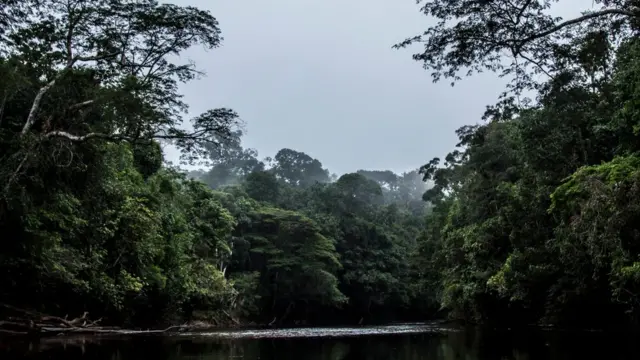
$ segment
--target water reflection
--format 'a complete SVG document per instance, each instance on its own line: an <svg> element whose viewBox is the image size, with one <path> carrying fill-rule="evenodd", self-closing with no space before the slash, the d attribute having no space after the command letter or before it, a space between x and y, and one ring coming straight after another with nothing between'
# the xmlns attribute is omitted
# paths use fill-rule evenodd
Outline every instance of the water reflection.
<svg viewBox="0 0 640 360"><path fill-rule="evenodd" d="M214 360L230 359L247 360L295 359L324 360L418 360L422 359L437 360L531 360L542 359L565 360L591 358L601 358L611 360L639 359L636 346L619 336L593 333L541 333L482 332L472 329L456 332L391 335L369 335L360 337L328 338L265 339L217 339L200 336L160 337L134 337L123 339L92 338L52 339L37 342L15 341L3 341L0 345L0 359L107 360L185 360L189 359Z"/></svg>

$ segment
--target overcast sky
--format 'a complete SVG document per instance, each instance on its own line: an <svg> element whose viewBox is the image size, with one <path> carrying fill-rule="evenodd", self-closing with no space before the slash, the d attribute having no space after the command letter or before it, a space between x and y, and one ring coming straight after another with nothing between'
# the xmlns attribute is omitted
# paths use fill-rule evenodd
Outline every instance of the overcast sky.
<svg viewBox="0 0 640 360"><path fill-rule="evenodd" d="M182 87L193 116L212 107L229 107L237 111L247 126L243 146L257 149L261 158L274 155L280 149L285 147L304 152L318 159L333 173L341 174L362 169L388 169L399 172L415 169L436 156L442 157L453 148L457 140L454 131L462 125L479 122L486 105L495 103L504 83L493 74L476 75L451 87L447 82L433 84L429 73L411 58L412 50L394 50L390 46L426 29L429 21L414 0L172 0L178 5L192 5L209 10L218 19L224 38L223 46L212 51L193 49L184 54L207 73L206 77ZM562 6L571 7L586 0L568 0ZM167 151L169 160L177 160L175 151Z"/></svg>

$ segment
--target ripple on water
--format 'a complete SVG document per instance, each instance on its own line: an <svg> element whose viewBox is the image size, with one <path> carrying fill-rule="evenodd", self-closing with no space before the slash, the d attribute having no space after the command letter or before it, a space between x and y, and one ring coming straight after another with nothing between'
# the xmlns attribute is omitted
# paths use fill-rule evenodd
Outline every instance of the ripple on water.
<svg viewBox="0 0 640 360"><path fill-rule="evenodd" d="M246 330L203 332L187 332L179 334L182 336L196 336L239 339L244 338L292 338L315 337L342 337L359 336L386 335L420 333L439 333L455 331L455 329L430 325L396 325L392 326L369 327L347 328L297 328Z"/></svg>

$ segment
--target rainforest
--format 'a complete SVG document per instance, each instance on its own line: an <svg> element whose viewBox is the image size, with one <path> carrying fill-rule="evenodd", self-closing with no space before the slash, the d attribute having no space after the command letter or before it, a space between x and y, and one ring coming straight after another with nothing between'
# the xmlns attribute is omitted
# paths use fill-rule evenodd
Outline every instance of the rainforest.
<svg viewBox="0 0 640 360"><path fill-rule="evenodd" d="M425 153L425 163L401 173L383 169L364 169L337 175L303 149L285 148L267 156L242 145L245 124L232 108L216 108L190 116L179 86L200 76L197 66L177 56L193 46L214 50L222 44L222 30L213 14L201 9L142 0L4 0L0 2L0 313L5 331L23 331L13 316L40 314L58 319L58 327L78 317L89 323L135 328L155 328L188 322L220 327L251 325L349 325L449 319L474 324L598 327L636 325L640 319L640 100L640 15L636 1L602 4L603 8L566 22L553 22L546 1L419 1L425 14L441 20L421 34L396 45L397 49L419 44L425 48L413 57L432 73L434 80L464 81L463 76L489 70L509 80L504 93L484 114L458 130L459 143L445 157ZM180 150L180 164L169 163L162 153L166 145ZM497 58L505 50L514 62ZM455 27L444 20L458 17Z"/></svg>

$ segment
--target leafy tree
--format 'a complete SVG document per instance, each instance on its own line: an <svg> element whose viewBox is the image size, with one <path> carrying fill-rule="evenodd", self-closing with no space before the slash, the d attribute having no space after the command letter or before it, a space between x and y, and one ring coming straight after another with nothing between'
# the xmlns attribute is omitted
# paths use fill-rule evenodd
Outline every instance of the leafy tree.
<svg viewBox="0 0 640 360"><path fill-rule="evenodd" d="M422 168L421 173L434 181L434 186L424 196L435 205L419 243L416 255L418 286L436 288L433 298L454 317L476 322L529 323L533 322L580 325L615 325L627 320L637 323L635 264L639 252L633 245L636 229L632 224L636 212L631 200L635 195L634 179L638 168L635 123L633 104L637 98L636 75L638 62L637 39L625 40L610 57L593 47L592 38L585 36L576 44L570 70L538 87L539 102L510 120L463 128L458 131L460 147L449 154L442 168L437 157ZM592 63L584 59L600 59L603 63L594 82L585 76Z"/></svg>
<svg viewBox="0 0 640 360"><path fill-rule="evenodd" d="M390 170L381 171L358 170L356 173L376 182L385 190L394 191L397 189L398 183L398 176Z"/></svg>
<svg viewBox="0 0 640 360"><path fill-rule="evenodd" d="M608 72L602 54L608 54L618 44L637 35L640 13L635 1L596 2L597 9L584 11L580 16L567 19L553 15L553 6L556 2L545 0L458 0L454 1L436 0L419 0L420 11L434 20L434 24L421 33L393 46L403 48L416 43L423 45L423 51L414 54L413 58L430 71L434 82L449 78L452 85L463 77L486 71L498 73L500 77L507 77L510 81L497 106L489 106L485 118L509 118L520 108L531 104L530 100L518 96L530 90L537 91L543 87L547 80L565 76L567 71L572 72L579 63L590 62L585 71L590 82L605 80ZM585 42L590 46L584 47Z"/></svg>
<svg viewBox="0 0 640 360"><path fill-rule="evenodd" d="M280 193L280 185L274 174L264 171L256 171L258 172L253 172L247 176L244 185L245 190L250 197L258 201L262 201L272 203L277 203Z"/></svg>
<svg viewBox="0 0 640 360"><path fill-rule="evenodd" d="M295 186L308 186L318 182L329 182L329 172L322 167L322 163L316 159L314 159L304 153L285 148L279 151L273 159L274 162L272 170L277 178L288 184Z"/></svg>
<svg viewBox="0 0 640 360"><path fill-rule="evenodd" d="M339 196L339 203L334 205L342 215L355 214L366 214L373 206L382 204L382 190L376 182L368 179L361 175L354 173L343 175L338 179L333 188L337 196Z"/></svg>
<svg viewBox="0 0 640 360"><path fill-rule="evenodd" d="M235 112L219 108L194 118L192 131L180 128L186 108L178 92L179 83L191 80L199 73L192 64L176 63L176 55L193 45L218 46L221 36L216 20L207 11L148 1L45 1L1 2L3 40L0 68L4 80L0 86L0 180L3 185L0 201L0 230L12 232L13 238L0 255L2 300L47 311L75 314L85 310L105 317L105 322L117 323L154 324L178 317L189 317L196 309L228 306L234 292L223 271L229 255L228 242L236 220L214 199L210 190L162 166L161 142L174 141L184 152L186 162L201 157L218 138L226 138L237 124ZM64 303L45 299L65 299Z"/></svg>
<svg viewBox="0 0 640 360"><path fill-rule="evenodd" d="M253 315L263 319L275 317L280 322L285 321L291 314L304 309L303 314L320 306L337 306L345 300L344 296L337 288L337 280L334 274L341 266L331 240L322 235L315 222L301 214L291 211L261 205L250 199L240 190L233 195L228 193L225 203L235 208L232 210L239 222L234 232L233 242L234 246L231 271L244 285L254 273L260 276L255 288L258 297L248 301L255 306ZM233 204L244 204L240 208Z"/></svg>
<svg viewBox="0 0 640 360"><path fill-rule="evenodd" d="M184 161L192 161L205 154L206 146L214 142L213 134L226 137L237 123L237 115L227 108L210 110L192 119L193 131L182 130L183 114L187 107L177 90L179 83L194 79L198 72L192 64L171 63L168 56L198 44L212 49L220 44L218 23L209 13L190 7L182 7L166 4L160 5L153 1L37 1L29 18L15 17L9 29L4 67L18 75L9 78L29 84L28 89L22 89L21 107L27 111L5 107L3 114L3 129L17 133L11 152L15 158L14 170L4 176L5 194L17 179L31 164L35 153L42 153L42 145L68 149L87 142L106 141L128 141L134 143L149 143L153 139L173 142L183 150ZM8 93L18 85L8 82L4 98L15 95Z"/></svg>
<svg viewBox="0 0 640 360"><path fill-rule="evenodd" d="M230 138L220 138L216 144L210 148L210 161L211 169L200 177L200 179L214 188L218 188L222 186L237 184L247 177L251 173L264 170L265 166L263 162L257 159L258 154L256 150L252 149L244 149L241 144L242 131L235 131Z"/></svg>
<svg viewBox="0 0 640 360"><path fill-rule="evenodd" d="M571 41L582 31L587 30L590 34L603 33L608 37L631 36L637 29L638 10L636 4L627 1L600 3L601 9L585 12L580 16L567 20L551 15L553 2L547 1L533 1L525 0L512 2L499 0L493 1L443 1L421 0L421 12L436 19L436 24L428 28L423 34L408 39L395 46L400 48L416 42L424 44L424 52L414 55L414 59L423 62L426 68L433 70L432 75L435 81L443 77L459 80L461 71L467 75L484 70L497 71L502 75L512 75L525 76L525 70L533 68L534 73L561 70L554 61L554 53L563 50L564 41ZM514 62L507 65L502 62L503 52L512 57ZM524 77L518 85L525 86L534 80L529 77ZM461 20L453 25L449 20Z"/></svg>

